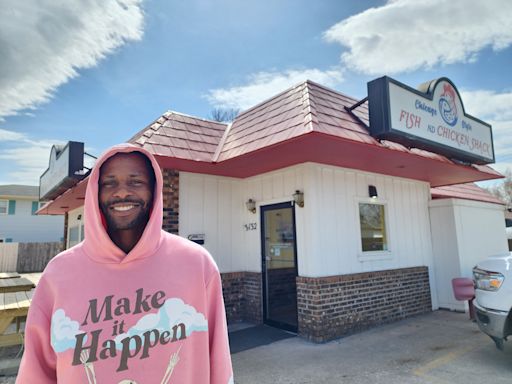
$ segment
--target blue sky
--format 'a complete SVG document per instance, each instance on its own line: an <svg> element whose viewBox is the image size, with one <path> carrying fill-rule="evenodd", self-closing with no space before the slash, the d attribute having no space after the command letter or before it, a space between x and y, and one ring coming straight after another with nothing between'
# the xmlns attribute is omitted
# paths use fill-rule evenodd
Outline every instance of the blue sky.
<svg viewBox="0 0 512 384"><path fill-rule="evenodd" d="M493 125L497 169L503 171L512 165L512 42L512 2L505 0L405 0L380 1L302 0L257 1L213 0L166 1L112 0L66 1L44 0L0 0L0 174L0 184L12 183L37 185L41 174L47 166L51 145L71 140L84 142L89 153L98 155L109 146L126 140L169 109L207 119L214 107L246 109L308 78L356 98L366 97L367 81L386 75L412 86L443 76L450 78L460 91L466 112Z"/></svg>

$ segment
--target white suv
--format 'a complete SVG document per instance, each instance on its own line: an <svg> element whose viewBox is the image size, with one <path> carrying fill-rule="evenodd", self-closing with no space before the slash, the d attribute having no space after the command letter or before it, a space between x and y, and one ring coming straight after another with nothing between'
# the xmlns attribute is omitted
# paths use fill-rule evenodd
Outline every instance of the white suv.
<svg viewBox="0 0 512 384"><path fill-rule="evenodd" d="M508 336L512 334L512 252L502 255L492 256L481 262L476 265L473 270L473 274L476 288L475 292L476 298L474 302L476 317L480 329L494 340L498 349L503 350L504 342Z"/></svg>

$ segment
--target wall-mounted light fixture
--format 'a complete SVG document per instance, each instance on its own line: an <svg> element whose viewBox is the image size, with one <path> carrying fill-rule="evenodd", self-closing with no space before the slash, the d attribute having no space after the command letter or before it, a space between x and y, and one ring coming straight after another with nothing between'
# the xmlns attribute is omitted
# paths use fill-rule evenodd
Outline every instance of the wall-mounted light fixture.
<svg viewBox="0 0 512 384"><path fill-rule="evenodd" d="M79 222L82 218L82 215L80 214L77 215L77 219Z"/></svg>
<svg viewBox="0 0 512 384"><path fill-rule="evenodd" d="M378 197L377 188L375 186L371 185L369 185L368 188L369 197L375 199Z"/></svg>
<svg viewBox="0 0 512 384"><path fill-rule="evenodd" d="M253 213L253 214L256 213L256 202L252 199L250 199L245 203L248 210L249 211Z"/></svg>
<svg viewBox="0 0 512 384"><path fill-rule="evenodd" d="M296 204L300 207L304 207L304 193L297 189L293 195L293 199L295 203Z"/></svg>

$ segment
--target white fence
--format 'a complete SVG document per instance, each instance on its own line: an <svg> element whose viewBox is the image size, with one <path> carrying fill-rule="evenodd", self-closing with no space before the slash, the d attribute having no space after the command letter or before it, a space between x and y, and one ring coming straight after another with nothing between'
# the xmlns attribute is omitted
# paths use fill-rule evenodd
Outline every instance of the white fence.
<svg viewBox="0 0 512 384"><path fill-rule="evenodd" d="M62 242L45 242L43 243L0 243L0 272L16 272L21 273L42 272L49 260L62 251Z"/></svg>
<svg viewBox="0 0 512 384"><path fill-rule="evenodd" d="M0 243L0 272L16 272L18 257L18 243Z"/></svg>

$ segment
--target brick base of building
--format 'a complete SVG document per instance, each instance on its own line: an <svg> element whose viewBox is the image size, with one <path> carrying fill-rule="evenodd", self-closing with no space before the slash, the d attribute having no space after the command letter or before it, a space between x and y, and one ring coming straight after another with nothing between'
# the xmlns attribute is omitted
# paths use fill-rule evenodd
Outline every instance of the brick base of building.
<svg viewBox="0 0 512 384"><path fill-rule="evenodd" d="M297 277L297 294L299 335L313 342L325 342L347 334L369 328L373 325L385 323L432 311L428 270L427 266L410 268L317 278Z"/></svg>
<svg viewBox="0 0 512 384"><path fill-rule="evenodd" d="M234 272L230 273L221 273L224 300L228 324L236 322L246 321L258 324L262 322L262 277L261 273L251 272Z"/></svg>
<svg viewBox="0 0 512 384"><path fill-rule="evenodd" d="M179 172L171 169L162 169L163 183L163 217L162 228L169 233L179 234Z"/></svg>

